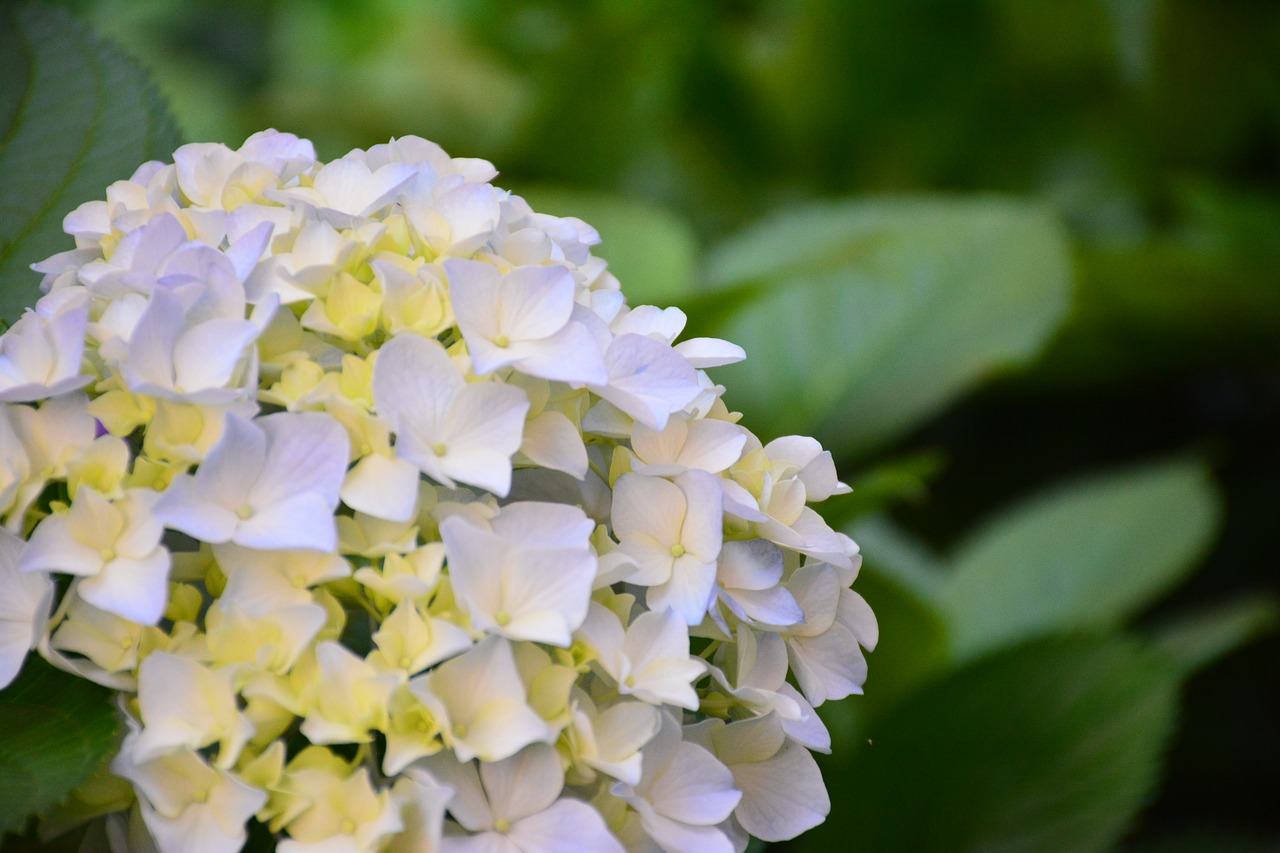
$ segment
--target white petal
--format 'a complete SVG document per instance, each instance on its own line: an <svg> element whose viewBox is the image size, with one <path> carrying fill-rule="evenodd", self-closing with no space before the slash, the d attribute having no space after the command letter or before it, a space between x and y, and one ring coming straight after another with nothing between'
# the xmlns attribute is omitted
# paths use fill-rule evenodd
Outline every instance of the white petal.
<svg viewBox="0 0 1280 853"><path fill-rule="evenodd" d="M340 494L342 501L354 510L383 519L406 522L415 517L418 503L418 486L420 478L418 469L407 461L375 453L361 459L346 475Z"/></svg>
<svg viewBox="0 0 1280 853"><path fill-rule="evenodd" d="M671 413L681 409L702 393L696 373L686 360L668 346L645 336L630 334L617 337L609 348L605 358L609 373L609 382L602 386L593 386L592 390L634 418L655 429L662 429Z"/></svg>
<svg viewBox="0 0 1280 853"><path fill-rule="evenodd" d="M203 498L206 493L194 477L183 475L175 479L171 486L161 497L154 510L156 516L165 526L185 533L197 539L211 543L229 542L240 520L233 511L222 505L211 503Z"/></svg>
<svg viewBox="0 0 1280 853"><path fill-rule="evenodd" d="M688 507L684 492L677 486L664 479L629 473L619 477L613 492L612 520L615 533L626 549L628 540L642 535L653 539L668 548L678 542Z"/></svg>
<svg viewBox="0 0 1280 853"><path fill-rule="evenodd" d="M263 550L304 550L333 551L337 546L337 535L332 505L327 498L315 492L306 492L279 499L256 510L252 516L239 522L231 538L232 542L245 547Z"/></svg>
<svg viewBox="0 0 1280 853"><path fill-rule="evenodd" d="M603 357L593 337L582 324L572 321L558 332L545 340L527 343L513 348L522 356L511 363L516 370L525 374L575 385L599 385L607 381L608 373Z"/></svg>
<svg viewBox="0 0 1280 853"><path fill-rule="evenodd" d="M783 719L782 723L784 731L788 737L810 750L827 754L831 752L831 736L820 716L796 689L789 684L783 684L778 689L778 694L790 699L802 710L800 720L791 720Z"/></svg>
<svg viewBox="0 0 1280 853"><path fill-rule="evenodd" d="M20 572L54 571L80 575L92 575L101 569L102 557L92 549L78 541L72 533L72 526L66 515L51 515L42 520L33 532L30 540L22 551L17 565Z"/></svg>
<svg viewBox="0 0 1280 853"><path fill-rule="evenodd" d="M842 589L837 612L837 619L852 631L861 646L869 651L873 651L878 641L879 631L877 620L869 605L860 595L850 589Z"/></svg>
<svg viewBox="0 0 1280 853"><path fill-rule="evenodd" d="M688 510L681 529L679 541L688 552L707 562L714 562L718 557L723 539L723 492L719 478L700 470L694 469L677 476L674 481L684 495Z"/></svg>
<svg viewBox="0 0 1280 853"><path fill-rule="evenodd" d="M217 504L227 508L237 508L244 500L267 460L268 437L259 424L230 412L226 417L221 436L198 469L195 478L199 502Z"/></svg>
<svg viewBox="0 0 1280 853"><path fill-rule="evenodd" d="M687 824L708 826L717 824L725 820L738 804L742 793L735 788L732 773L708 751L691 743L680 743L674 758L651 795L653 806L660 814Z"/></svg>
<svg viewBox="0 0 1280 853"><path fill-rule="evenodd" d="M466 183L442 195L435 203L435 211L448 222L451 234L451 243L447 248L450 254L461 256L472 254L488 241L501 216L501 209L495 189L486 183Z"/></svg>
<svg viewBox="0 0 1280 853"><path fill-rule="evenodd" d="M105 564L100 573L83 580L78 587L78 594L87 602L103 610L140 624L153 625L159 621L167 602L170 555L164 548L159 548L143 559L116 559Z"/></svg>
<svg viewBox="0 0 1280 853"><path fill-rule="evenodd" d="M748 619L758 624L781 627L789 627L803 621L804 614L792 595L785 587L778 586L763 590L735 590L726 593L726 600L729 605L740 618Z"/></svg>
<svg viewBox="0 0 1280 853"><path fill-rule="evenodd" d="M522 444L525 419L530 403L524 391L514 386L495 383L483 383L466 387L460 390L450 408L439 440L446 446L447 452L438 462L447 475L462 482L482 487L500 496L505 496L510 489L511 466L510 458Z"/></svg>
<svg viewBox="0 0 1280 853"><path fill-rule="evenodd" d="M128 356L124 366L125 375L130 387L149 385L171 389L174 383L173 372L174 349L185 324L185 311L178 297L164 288L157 288L152 293L145 310L134 329L128 345Z"/></svg>
<svg viewBox="0 0 1280 853"><path fill-rule="evenodd" d="M491 521L492 529L510 544L525 548L539 548L586 549L590 547L590 538L596 526L578 506L533 501L522 501L509 504Z"/></svg>
<svg viewBox="0 0 1280 853"><path fill-rule="evenodd" d="M281 413L255 419L267 439L265 459L249 497L255 507L264 508L273 503L304 493L316 496L332 510L336 508L349 456L349 440L346 432L336 420L324 413Z"/></svg>
<svg viewBox="0 0 1280 853"><path fill-rule="evenodd" d="M852 632L837 621L824 633L811 637L792 637L787 643L792 669L806 699L816 707L828 699L837 700L856 693L860 693L867 674L867 664Z"/></svg>
<svg viewBox="0 0 1280 853"><path fill-rule="evenodd" d="M375 406L379 414L389 422L393 430L404 440L406 435L414 442L429 445L437 441L444 415L457 392L466 384L438 341L413 334L401 334L380 347L373 371L372 390Z"/></svg>
<svg viewBox="0 0 1280 853"><path fill-rule="evenodd" d="M718 578L723 587L739 590L765 590L779 583L783 572L783 557L780 549L772 543L764 540L755 540L724 542L718 564Z"/></svg>
<svg viewBox="0 0 1280 853"><path fill-rule="evenodd" d="M689 554L674 561L670 577L666 582L649 588L646 594L646 603L651 610L670 609L680 616L688 625L695 626L701 623L714 597L715 573L715 563L701 561Z"/></svg>
<svg viewBox="0 0 1280 853"><path fill-rule="evenodd" d="M507 635L520 639L541 642L566 648L571 644L571 632L579 627L585 618L590 599L596 568L595 555L589 550L560 550L525 551L505 579L505 606L511 618ZM531 617L540 617L538 626L522 624Z"/></svg>
<svg viewBox="0 0 1280 853"><path fill-rule="evenodd" d="M494 819L487 796L481 784L476 764L472 762L461 763L447 750L424 759L416 766L422 768L437 782L453 790L453 797L449 805L449 810L453 818L466 829L472 831L483 831L491 828Z"/></svg>
<svg viewBox="0 0 1280 853"><path fill-rule="evenodd" d="M48 575L24 573L18 570L18 558L24 543L16 536L0 528L0 689L8 685L17 675L29 650L36 645L44 631L54 591L53 581Z"/></svg>
<svg viewBox="0 0 1280 853"><path fill-rule="evenodd" d="M564 776L558 753L547 744L532 744L506 760L495 763L481 763L479 770L481 782L488 795L491 811L495 819L504 818L513 823L545 810L555 802L562 789Z"/></svg>
<svg viewBox="0 0 1280 853"><path fill-rule="evenodd" d="M174 389L185 393L206 389L223 388L231 381L248 345L257 338L260 331L256 325L246 320L215 319L198 325L181 336L174 345L172 360L174 367Z"/></svg>
<svg viewBox="0 0 1280 853"><path fill-rule="evenodd" d="M739 346L730 342L714 338L693 338L675 345L674 349L687 359L693 367L703 369L721 366L740 362L746 358L745 351Z"/></svg>
<svg viewBox="0 0 1280 853"><path fill-rule="evenodd" d="M773 757L763 762L731 765L735 783L743 792L743 799L733 813L750 834L764 841L779 841L793 838L823 822L830 810L831 804L820 771L814 758L803 746L787 740Z"/></svg>
<svg viewBox="0 0 1280 853"><path fill-rule="evenodd" d="M574 277L567 267L556 265L519 267L503 276L498 294L498 303L495 307L498 313L499 328L514 340L534 340L548 338L563 329L570 319L574 304Z"/></svg>
<svg viewBox="0 0 1280 853"><path fill-rule="evenodd" d="M594 853L623 853L624 849L620 843L609 831L601 815L587 803L575 799L563 798L549 808L514 824L508 836L523 853L578 853L585 850Z"/></svg>

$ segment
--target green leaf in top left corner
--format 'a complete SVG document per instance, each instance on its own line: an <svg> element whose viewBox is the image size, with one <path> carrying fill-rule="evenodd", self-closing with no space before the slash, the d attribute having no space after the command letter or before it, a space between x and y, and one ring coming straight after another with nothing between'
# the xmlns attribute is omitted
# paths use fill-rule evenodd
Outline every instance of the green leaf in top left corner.
<svg viewBox="0 0 1280 853"><path fill-rule="evenodd" d="M142 162L168 156L181 141L172 117L138 65L62 9L40 4L0 5L0 176L0 318L11 322L38 297L39 277L28 269L31 264L75 246L60 228L63 218L83 202L104 197L108 184L129 177Z"/></svg>

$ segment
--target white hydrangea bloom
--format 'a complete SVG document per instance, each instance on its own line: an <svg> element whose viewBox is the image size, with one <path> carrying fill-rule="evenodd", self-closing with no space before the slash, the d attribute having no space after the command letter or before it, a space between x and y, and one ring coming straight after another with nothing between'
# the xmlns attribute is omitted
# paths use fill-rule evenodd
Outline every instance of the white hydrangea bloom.
<svg viewBox="0 0 1280 853"><path fill-rule="evenodd" d="M18 565L25 572L40 571L65 573L85 578L77 587L79 596L92 605L136 622L153 624L161 617L166 601L170 555L161 545L163 529L153 510L159 496L148 490L131 490L121 501L113 502L87 486L80 488L67 514L47 516L35 529Z"/></svg>
<svg viewBox="0 0 1280 853"><path fill-rule="evenodd" d="M138 667L138 699L143 727L133 742L133 760L144 763L184 747L198 750L216 743L218 752L216 765L224 769L232 767L252 733L252 726L237 708L233 672L229 670L210 670L194 660L162 652L153 652Z"/></svg>
<svg viewBox="0 0 1280 853"><path fill-rule="evenodd" d="M700 624L713 598L717 562L723 539L722 489L715 477L701 470L690 470L680 474L672 481L636 474L623 474L615 487L612 516L615 530L622 548L638 565L639 571L630 581L649 587L645 601L652 610L671 609L692 626Z"/></svg>
<svg viewBox="0 0 1280 853"><path fill-rule="evenodd" d="M374 402L379 412L391 423L396 436L396 454L417 466L424 473L451 488L457 481L487 489L502 497L510 490L511 456L519 449L528 400L517 387L496 383L467 384L439 344L414 335L402 335L392 340L380 352L373 379Z"/></svg>
<svg viewBox="0 0 1280 853"><path fill-rule="evenodd" d="M767 715L728 724L718 719L708 719L685 730L686 738L712 753L729 769L736 787L742 791L742 799L731 816L726 828L740 850L746 847L748 835L767 841L780 841L792 838L822 822L830 811L830 802L816 761L803 746L789 739L776 715Z"/></svg>
<svg viewBox="0 0 1280 853"><path fill-rule="evenodd" d="M35 312L28 312L0 337L0 401L27 402L49 398L80 388L92 381L92 377L81 374L81 358L84 346L87 315L83 308L69 308L48 316Z"/></svg>
<svg viewBox="0 0 1280 853"><path fill-rule="evenodd" d="M749 836L782 841L818 823L830 807L812 754L832 744L812 706L860 691L878 629L867 603L851 589L859 566L858 548L809 505L848 490L818 442L794 435L762 443L727 409L707 371L746 357L737 345L708 337L679 341L688 319L680 309L628 305L619 282L592 252L601 235L581 220L537 213L521 198L493 185L494 167L409 136L323 164L308 140L265 130L238 147L195 143L142 168L63 220L75 247L36 265L45 295L0 338L0 685L11 682L32 648L57 667L115 690L129 730L110 768L133 793L104 802L103 833L122 851L232 853L246 845L251 824L285 853L359 853L743 850Z"/></svg>
<svg viewBox="0 0 1280 853"><path fill-rule="evenodd" d="M730 817L742 797L741 791L735 788L732 773L708 751L683 737L680 725L670 715L664 715L660 730L644 749L642 778L635 786L621 781L611 787L610 792L631 806L634 815L624 833L630 836L642 831L663 851L733 851L732 843L717 826Z"/></svg>
<svg viewBox="0 0 1280 853"><path fill-rule="evenodd" d="M479 757L484 761L500 761L533 742L550 740L553 735L545 723L529 705L527 687L520 677L510 643L501 637L490 637L466 653L452 659L410 683L410 688L439 722L444 740L461 761Z"/></svg>
<svg viewBox="0 0 1280 853"><path fill-rule="evenodd" d="M266 793L250 785L228 770L208 765L193 749L181 747L146 761L138 759L136 749L139 733L134 731L125 741L112 766L112 771L131 782L138 794L142 817L159 851L190 851L194 853L234 853L241 850L247 838L246 822L268 801Z"/></svg>
<svg viewBox="0 0 1280 853"><path fill-rule="evenodd" d="M348 448L345 433L334 420L311 414L280 414L249 420L229 413L222 437L193 475L181 475L155 505L155 514L165 525L212 544L230 542L251 548L332 550L336 545L336 529L332 518L346 466Z"/></svg>
<svg viewBox="0 0 1280 853"><path fill-rule="evenodd" d="M568 648L572 633L585 619L598 563L588 540L595 526L577 507L531 502L509 504L494 517L487 531L456 515L440 523L453 590L468 614L474 628L516 640L535 641Z"/></svg>
<svg viewBox="0 0 1280 853"><path fill-rule="evenodd" d="M428 772L454 792L449 808L454 819L469 835L445 835L441 851L492 851L496 853L567 853L578 850L622 853L623 847L607 828L601 815L582 800L560 797L565 777L555 750L545 744L532 744L510 758L498 762L460 763L452 756L441 754L423 762Z"/></svg>

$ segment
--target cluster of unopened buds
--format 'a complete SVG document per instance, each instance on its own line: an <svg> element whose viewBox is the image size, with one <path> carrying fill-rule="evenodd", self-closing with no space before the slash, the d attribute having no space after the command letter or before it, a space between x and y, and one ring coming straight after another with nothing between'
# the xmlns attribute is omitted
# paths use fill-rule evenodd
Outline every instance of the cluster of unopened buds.
<svg viewBox="0 0 1280 853"><path fill-rule="evenodd" d="M851 585L860 566L856 545L806 505L843 492L830 456L813 439L787 436L764 445L729 412L705 370L742 359L740 347L707 337L675 343L686 322L677 308L628 307L616 279L590 251L598 234L580 220L534 213L522 198L492 186L493 167L411 136L321 164L307 140L267 130L235 150L216 144L183 145L170 165L152 161L64 219L77 247L38 264L44 295L0 340L0 686L13 680L32 648L54 665L117 691L123 739L110 763L45 820L53 830L100 818L115 850L226 853L242 849L255 820L283 853L593 850L742 851L749 838L789 839L822 821L830 805L812 752L829 750L830 738L813 707L860 690L877 623Z"/></svg>

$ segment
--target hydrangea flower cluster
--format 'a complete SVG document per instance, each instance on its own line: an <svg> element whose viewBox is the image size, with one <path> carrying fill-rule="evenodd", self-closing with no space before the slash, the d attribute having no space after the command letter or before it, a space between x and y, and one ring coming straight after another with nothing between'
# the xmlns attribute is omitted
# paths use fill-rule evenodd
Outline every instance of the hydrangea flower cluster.
<svg viewBox="0 0 1280 853"><path fill-rule="evenodd" d="M763 444L730 414L705 370L743 359L740 347L705 337L675 343L687 319L677 308L629 307L604 262L590 253L598 233L580 220L535 213L522 198L492 186L494 167L411 136L319 163L309 141L267 130L235 150L214 143L181 146L171 164L149 163L64 219L77 247L38 264L44 295L0 340L0 684L11 682L32 647L54 665L116 690L127 733L110 765L49 819L56 826L103 815L117 851L240 851L255 820L284 853L403 851L743 851L749 838L789 839L822 821L830 805L812 753L831 746L814 706L860 691L878 627L853 584L859 565L858 548L807 505L847 490L816 440L792 436Z"/></svg>

